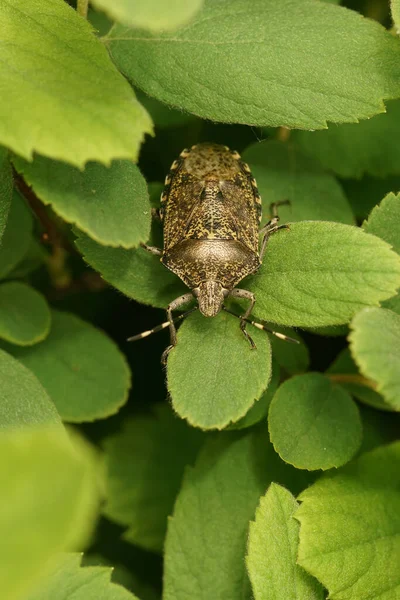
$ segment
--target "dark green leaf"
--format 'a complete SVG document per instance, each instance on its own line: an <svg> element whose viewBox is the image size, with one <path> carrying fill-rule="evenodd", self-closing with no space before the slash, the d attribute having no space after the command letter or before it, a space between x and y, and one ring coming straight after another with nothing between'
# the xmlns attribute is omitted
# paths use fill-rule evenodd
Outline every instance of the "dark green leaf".
<svg viewBox="0 0 400 600"><path fill-rule="evenodd" d="M34 344L44 339L49 332L51 319L50 310L44 297L31 287L21 282L8 282L0 285L0 338L12 343L23 346Z"/></svg>
<svg viewBox="0 0 400 600"><path fill-rule="evenodd" d="M172 512L175 498L180 488L184 467L193 462L204 437L199 431L189 427L174 415L168 405L156 405L155 410L155 417L136 417L126 423L122 432L106 439L104 446L105 450L107 474L107 502L103 512L111 519L129 528L124 534L124 538L137 545L156 552L162 552L167 525L167 518Z"/></svg>
<svg viewBox="0 0 400 600"><path fill-rule="evenodd" d="M361 445L362 435L361 421L357 407L347 392L339 386L333 384L320 373L309 373L293 377L282 384L274 396L269 409L269 429L271 441L282 459L298 468L310 470L320 469L324 470L343 465L351 459Z"/></svg>
<svg viewBox="0 0 400 600"><path fill-rule="evenodd" d="M116 413L122 405L126 402L130 385L130 373L125 359L113 341L102 332L91 325L71 314L52 311L52 328L46 340L29 348L13 347L9 349L18 359L36 375L55 404L63 420L71 422L84 422L104 418Z"/></svg>
<svg viewBox="0 0 400 600"><path fill-rule="evenodd" d="M270 140L254 144L247 148L243 154L243 158L249 165L257 181L259 191L263 200L263 222L268 221L270 217L268 207L270 203L289 199L292 205L279 207L278 212L282 222L308 220L315 220L336 221L350 224L354 224L354 218L349 204L337 180L330 174L322 170L316 162L303 154L291 144Z"/></svg>
<svg viewBox="0 0 400 600"><path fill-rule="evenodd" d="M265 333L249 326L249 333L254 338L257 348L252 350L240 329L239 320L225 313L208 320L198 312L185 319L178 333L178 344L170 353L168 360L168 387L175 411L192 425L205 429L221 429L243 417L267 387L271 376L271 350L268 337Z"/></svg>
<svg viewBox="0 0 400 600"><path fill-rule="evenodd" d="M18 10L13 1L5 0L0 5L0 27L3 38L0 84L2 100L0 111L0 142L28 160L32 158L33 151L52 158L62 160L81 167L87 160L96 160L108 164L112 158L127 158L136 159L139 146L145 133L151 132L151 122L147 113L136 100L132 90L115 68L100 41L93 36L91 26L83 19L65 2L58 0L18 0Z"/></svg>
<svg viewBox="0 0 400 600"><path fill-rule="evenodd" d="M400 93L400 44L381 25L354 12L322 2L300 0L231 0L228 9L225 3L210 0L194 21L173 34L166 32L152 34L118 25L111 30L107 40L116 64L136 84L147 93L162 101L216 121L310 129L326 128L326 122L353 122L384 111L382 99L399 97Z"/></svg>
<svg viewBox="0 0 400 600"><path fill-rule="evenodd" d="M11 167L9 162L7 150L0 147L0 241L6 225L11 203L13 183Z"/></svg>
<svg viewBox="0 0 400 600"><path fill-rule="evenodd" d="M13 160L15 166L43 203L51 205L54 211L66 221L75 224L92 238L101 244L129 248L147 241L149 236L151 216L147 189L145 181L136 165L127 160L113 161L109 167L94 162L88 163L84 171L64 163L37 156L32 163L15 156Z"/></svg>
<svg viewBox="0 0 400 600"><path fill-rule="evenodd" d="M31 234L33 226L32 214L18 193L14 190L11 206L7 223L1 242L0 249L0 278L3 278L10 273L23 258L27 251L31 242Z"/></svg>
<svg viewBox="0 0 400 600"><path fill-rule="evenodd" d="M104 247L83 234L79 234L76 244L86 261L95 269L100 272L104 279L128 296L146 304L150 304L156 307L165 308L174 299L187 291L186 286L172 273L161 264L158 257L150 254L141 248L128 250L117 248Z"/></svg>
<svg viewBox="0 0 400 600"><path fill-rule="evenodd" d="M296 514L301 526L300 533L299 564L316 577L329 589L329 598L340 600L370 599L377 600L394 600L400 594L400 573L398 568L400 552L400 513L398 509L400 502L400 443L398 442L363 455L335 474L324 476L300 495L301 505Z"/></svg>

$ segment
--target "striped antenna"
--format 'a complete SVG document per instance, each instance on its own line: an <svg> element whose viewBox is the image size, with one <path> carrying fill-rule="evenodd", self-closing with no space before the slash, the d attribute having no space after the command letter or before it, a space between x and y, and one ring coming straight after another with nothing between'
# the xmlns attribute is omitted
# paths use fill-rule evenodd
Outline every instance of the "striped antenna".
<svg viewBox="0 0 400 600"><path fill-rule="evenodd" d="M168 327L169 325L169 320L149 330L145 331L141 333L128 338L127 339L128 342L132 342L147 337ZM173 323L177 323L183 319L188 315L193 312L199 307L195 306L182 314L178 316L173 319Z"/></svg>
<svg viewBox="0 0 400 600"><path fill-rule="evenodd" d="M248 323L259 329L266 331L274 335L280 339L284 340L291 343L300 344L300 341L294 338L292 338L281 333L273 330L262 323L246 318L244 318L240 315L237 314L223 306L223 310L236 317L243 320Z"/></svg>

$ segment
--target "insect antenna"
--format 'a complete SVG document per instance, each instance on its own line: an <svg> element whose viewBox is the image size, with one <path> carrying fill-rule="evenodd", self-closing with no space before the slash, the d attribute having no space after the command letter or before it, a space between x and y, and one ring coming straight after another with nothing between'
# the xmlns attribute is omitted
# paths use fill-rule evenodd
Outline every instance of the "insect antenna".
<svg viewBox="0 0 400 600"><path fill-rule="evenodd" d="M132 342L147 337L168 327L170 322L167 321L157 326L150 330L145 331L139 334L127 338L127 342ZM188 315L199 308L195 306L182 314L174 318L173 321L174 324L182 320Z"/></svg>
<svg viewBox="0 0 400 600"><path fill-rule="evenodd" d="M284 340L291 343L300 344L300 341L294 338L292 338L281 333L273 330L262 323L247 318L243 318L242 316L235 313L224 306L223 305L223 310L236 317L243 320L248 323L259 329L266 331L274 335L280 339Z"/></svg>

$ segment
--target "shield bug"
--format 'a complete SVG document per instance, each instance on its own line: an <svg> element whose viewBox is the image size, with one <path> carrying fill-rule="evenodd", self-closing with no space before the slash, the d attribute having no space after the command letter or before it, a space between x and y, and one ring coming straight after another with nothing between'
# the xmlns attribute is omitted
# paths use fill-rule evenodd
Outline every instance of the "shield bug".
<svg viewBox="0 0 400 600"><path fill-rule="evenodd" d="M289 204L288 200L271 205L271 220L260 229L261 213L261 201L256 182L247 164L242 161L239 154L225 146L209 143L200 143L182 151L178 159L174 161L165 180L165 187L161 197L160 217L163 224L164 245L162 250L151 246L143 245L146 250L158 256L163 264L182 279L191 291L175 299L167 308L167 321L153 329L132 337L128 341L134 341L167 327L170 331L170 345L163 354L164 363L171 348L176 345L176 322L197 308L205 317L213 317L223 309L231 313L223 304L227 297L249 300L248 309L239 317L241 329L253 349L255 345L245 327L249 323L259 328L272 331L263 324L248 319L256 301L253 292L236 287L243 278L257 271L261 265L270 235L288 225L278 225L277 206L283 204ZM195 297L198 306L175 319L171 312L190 302ZM298 341L273 331L277 336L290 341Z"/></svg>

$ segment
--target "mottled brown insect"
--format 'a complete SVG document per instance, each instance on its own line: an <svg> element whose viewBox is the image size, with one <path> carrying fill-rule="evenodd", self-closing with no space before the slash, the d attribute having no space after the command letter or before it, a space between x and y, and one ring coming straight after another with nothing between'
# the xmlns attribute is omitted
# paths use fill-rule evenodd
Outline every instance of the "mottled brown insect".
<svg viewBox="0 0 400 600"><path fill-rule="evenodd" d="M201 314L207 317L216 316L224 306L224 301L228 296L249 300L249 307L240 318L240 327L253 348L254 343L246 330L246 323L250 322L257 327L269 330L264 325L248 320L255 303L254 294L247 290L235 287L243 278L259 270L270 234L288 226L278 224L279 218L276 212L277 204L287 204L288 200L271 205L271 219L263 228L259 229L261 218L261 202L256 183L247 164L242 161L239 154L225 146L208 143L203 143L182 151L178 159L174 161L165 180L165 187L161 197L160 217L163 223L164 241L163 250L144 245L149 252L161 256L161 261L166 267L179 276L191 291L175 299L167 308L167 322L151 330L130 338L131 342L168 326L170 330L170 345L163 354L164 362L169 351L176 343L176 330L171 313L196 297ZM286 339L284 335L273 333Z"/></svg>

